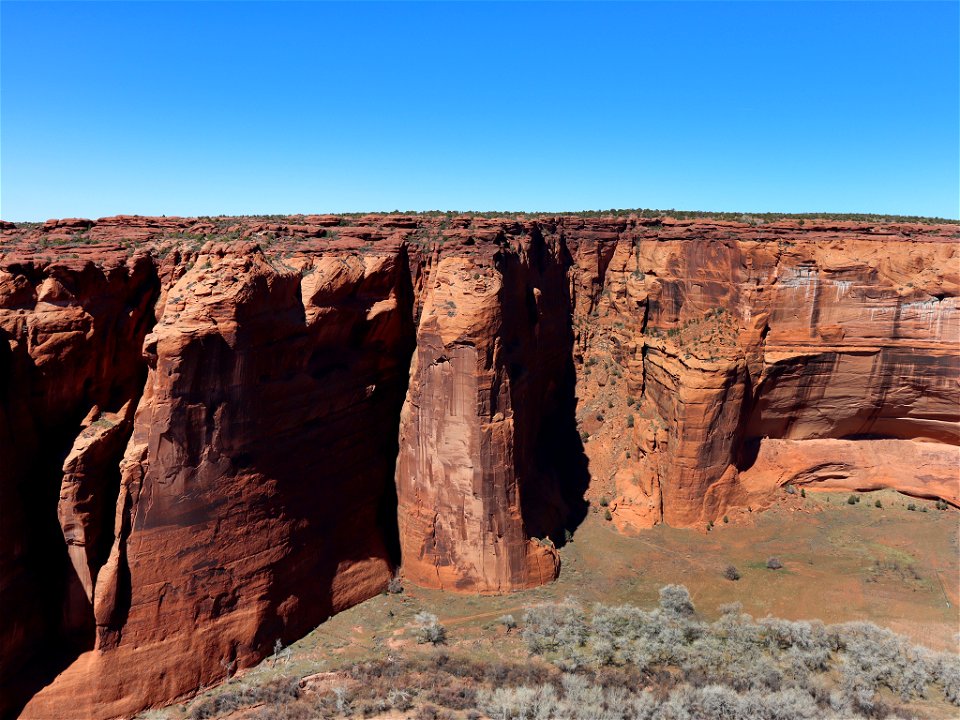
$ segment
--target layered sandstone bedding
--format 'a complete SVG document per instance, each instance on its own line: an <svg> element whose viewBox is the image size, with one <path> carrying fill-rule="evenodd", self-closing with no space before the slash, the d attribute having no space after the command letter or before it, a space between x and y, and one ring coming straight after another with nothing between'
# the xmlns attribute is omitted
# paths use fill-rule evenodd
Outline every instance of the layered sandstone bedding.
<svg viewBox="0 0 960 720"><path fill-rule="evenodd" d="M630 216L506 218L384 215L222 219L122 217L3 227L0 245L0 602L6 618L0 633L3 714L58 718L67 704L81 717L113 717L181 697L265 656L334 613L380 592L398 569L413 583L454 590L497 593L547 583L560 571L556 547L584 516L587 499L606 498L616 528L631 534L658 523L701 528L725 515L768 505L778 487L873 489L887 487L960 505L960 228L955 225L784 220L759 224Z"/></svg>

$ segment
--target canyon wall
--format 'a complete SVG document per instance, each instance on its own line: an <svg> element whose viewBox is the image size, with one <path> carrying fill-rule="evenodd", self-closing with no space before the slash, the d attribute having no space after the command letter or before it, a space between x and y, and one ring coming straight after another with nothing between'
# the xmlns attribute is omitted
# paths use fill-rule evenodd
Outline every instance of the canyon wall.
<svg viewBox="0 0 960 720"><path fill-rule="evenodd" d="M708 228L679 223L668 226L626 228L596 249L592 243L579 250L574 278L581 288L579 347L582 351L580 422L591 436L587 444L593 486L612 498L614 522L628 532L663 521L675 525L704 526L736 507L764 507L780 484L806 484L812 488L893 488L958 504L960 376L960 311L957 294L960 265L955 237L939 240L899 233L889 226L871 229L825 226L797 234L776 223L744 231L717 224ZM910 459L919 442L941 458L938 471L919 476ZM789 447L795 462L786 465L794 471L770 473L768 457ZM871 455L889 453L885 471L878 472ZM867 452L869 441L884 440Z"/></svg>
<svg viewBox="0 0 960 720"><path fill-rule="evenodd" d="M1 225L0 279L0 598L8 620L0 631L2 715L107 718L172 701L261 659L334 613L382 591L395 571L423 586L473 592L502 592L550 582L560 570L558 548L586 514L587 501L607 497L615 527L630 534L659 523L702 528L725 514L769 505L780 487L875 489L883 486L960 505L960 233L959 226L786 220L761 224L630 216L499 218L447 214L436 216L68 219L32 226Z"/></svg>

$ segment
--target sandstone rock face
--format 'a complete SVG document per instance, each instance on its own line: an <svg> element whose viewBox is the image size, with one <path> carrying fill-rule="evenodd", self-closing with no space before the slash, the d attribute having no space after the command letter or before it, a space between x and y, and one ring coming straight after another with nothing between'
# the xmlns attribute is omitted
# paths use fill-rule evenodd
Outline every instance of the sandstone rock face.
<svg viewBox="0 0 960 720"><path fill-rule="evenodd" d="M577 484L569 463L570 451L580 451L575 429L555 423L573 399L571 337L564 321L569 312L564 263L557 243L547 246L539 238L516 253L497 252L488 262L478 258L448 257L439 261L426 288L408 394L400 422L400 454L397 466L398 511L404 573L415 582L435 587L486 592L508 590L543 584L556 576L560 560L548 535L559 531L576 504L568 491Z"/></svg>
<svg viewBox="0 0 960 720"><path fill-rule="evenodd" d="M159 285L154 266L146 255L121 256L107 252L95 263L70 257L38 262L5 262L0 274L0 603L5 615L0 631L0 713L8 714L80 652L93 646L94 628L91 601L91 577L105 561L112 539L111 521L105 532L100 520L112 517L119 472L118 464L131 429L122 411L137 401L146 371L139 348L153 321L151 310Z"/></svg>
<svg viewBox="0 0 960 720"><path fill-rule="evenodd" d="M503 592L548 582L560 571L556 547L588 511L583 498L608 497L615 527L633 533L657 523L700 528L738 506L764 507L783 484L868 490L883 487L960 504L960 307L960 235L956 226L783 221L760 224L644 217L311 216L283 218L114 218L57 220L28 227L0 224L0 599L8 619L0 630L0 714L39 718L124 716L189 694L297 638L327 616L380 592L397 569L420 585L469 592Z"/></svg>
<svg viewBox="0 0 960 720"><path fill-rule="evenodd" d="M811 489L864 491L891 488L916 497L934 499L939 498L960 507L960 484L955 480L960 463L960 448L956 445L888 439L837 440L831 439L801 441L769 439L762 442L755 463L739 477L752 497L761 498L769 494L770 488L791 484Z"/></svg>
<svg viewBox="0 0 960 720"><path fill-rule="evenodd" d="M279 642L295 640L326 617L382 591L399 559L383 513L393 512L392 470L396 449L393 419L399 412L413 339L409 277L402 255L270 259L254 247L208 246L166 293L159 320L143 344L150 369L123 460L111 554L95 581L96 648L27 706L26 716L51 716L68 698L85 715L118 715L138 709L147 697L171 699L222 676L228 668L256 663Z"/></svg>
<svg viewBox="0 0 960 720"><path fill-rule="evenodd" d="M580 313L597 320L584 323L579 339L586 360L580 371L586 425L593 420L585 410L610 401L614 414L630 421L589 427L599 432L587 445L594 485L616 496L615 523L628 532L662 521L677 525L706 525L734 506L763 506L789 474L775 481L769 472L749 474L763 444L774 441L893 439L956 446L958 442L960 312L958 308L958 247L955 241L906 238L887 229L819 228L801 232L776 226L733 232L721 224L698 227L693 235L679 223L624 228L616 237L582 245L577 260L581 293ZM943 464L926 476L927 492L919 492L915 481L896 477L902 466L882 481L875 453L899 447L886 442L863 454L866 447L840 443L819 447L850 455L848 479L871 475L864 487L888 486L923 495L950 497L957 484L956 470ZM622 405L609 385L626 385L627 403Z"/></svg>

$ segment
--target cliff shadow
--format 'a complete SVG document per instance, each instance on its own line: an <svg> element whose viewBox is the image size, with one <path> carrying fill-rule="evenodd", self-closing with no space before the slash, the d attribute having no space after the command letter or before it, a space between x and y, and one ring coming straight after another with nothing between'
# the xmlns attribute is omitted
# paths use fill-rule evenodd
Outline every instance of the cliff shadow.
<svg viewBox="0 0 960 720"><path fill-rule="evenodd" d="M585 497L590 481L589 464L577 426L576 415L576 377L571 354L569 368L553 390L553 409L544 416L537 441L535 458L538 470L551 486L551 492L525 493L523 497L523 514L532 537L549 537L558 548L566 545L589 512L589 504ZM554 494L553 507L549 513L544 512L543 501Z"/></svg>
<svg viewBox="0 0 960 720"><path fill-rule="evenodd" d="M28 701L83 653L95 647L96 631L93 607L71 561L58 513L65 461L83 429L83 420L93 406L115 413L129 400L135 407L146 381L147 365L141 354L142 340L154 324L153 306L159 293L159 280L151 263L144 259L135 272L143 273L128 289L130 293L110 303L90 300L82 305L103 337L109 337L108 352L89 339L51 367L39 367L22 342L16 351L10 335L0 330L0 458L0 539L12 539L0 547L3 576L0 601L6 620L0 635L0 717L17 717ZM103 467L87 467L95 492L87 505L93 573L103 565L112 546L120 477L119 465L133 426L117 437L114 449L101 457ZM83 277L70 276L75 283L86 282L109 298L113 289L89 267ZM28 274L37 285L43 277Z"/></svg>
<svg viewBox="0 0 960 720"><path fill-rule="evenodd" d="M528 445L533 472L524 478L521 493L521 511L528 536L548 538L558 547L563 546L586 516L590 506L584 497L590 482L588 463L576 422L576 374L573 356L574 340L570 286L567 273L572 261L563 242L547 243L535 226L526 249L526 257L500 252L497 262L509 292L504 294L505 347L518 349L513 355L521 359L521 373L514 370L518 363L511 363L513 406L519 441ZM531 466L521 460L521 467Z"/></svg>
<svg viewBox="0 0 960 720"><path fill-rule="evenodd" d="M296 422L273 417L268 435L252 438L243 455L247 470L271 479L274 489L271 513L287 518L290 551L270 568L273 578L267 593L268 609L252 643L260 654L268 654L276 641L286 644L303 636L329 617L382 591L389 579L400 568L401 557L395 472L399 449L399 427L416 340L413 287L406 251L400 250L393 274L364 281L338 300L326 325L291 331L289 355L302 357L287 368L264 375L249 401L256 408L279 406L269 397L284 394L290 377L304 394ZM397 308L392 314L371 321L367 316L370 304L391 294L395 294ZM304 324L303 307L298 307L293 324ZM351 572L353 588L344 589L342 579ZM295 595L297 611L284 610Z"/></svg>

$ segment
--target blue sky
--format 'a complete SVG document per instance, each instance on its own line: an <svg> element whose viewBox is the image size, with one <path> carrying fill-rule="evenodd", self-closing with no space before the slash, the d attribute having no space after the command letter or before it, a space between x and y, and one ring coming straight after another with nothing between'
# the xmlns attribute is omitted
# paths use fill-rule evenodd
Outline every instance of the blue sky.
<svg viewBox="0 0 960 720"><path fill-rule="evenodd" d="M960 216L960 3L937 3L481 3L4 3L0 7L0 216L13 221L123 213L183 215L446 209L551 211L639 207L736 211L865 212Z"/></svg>

